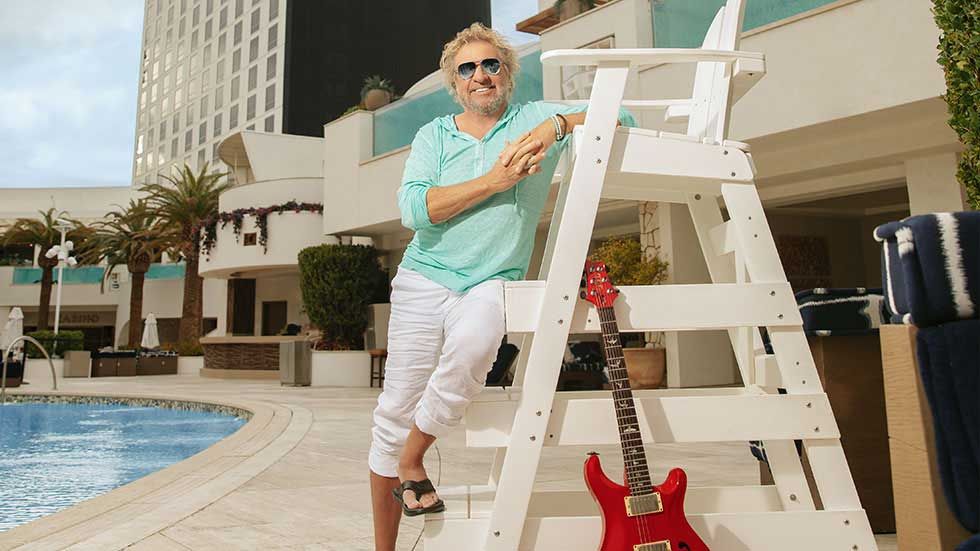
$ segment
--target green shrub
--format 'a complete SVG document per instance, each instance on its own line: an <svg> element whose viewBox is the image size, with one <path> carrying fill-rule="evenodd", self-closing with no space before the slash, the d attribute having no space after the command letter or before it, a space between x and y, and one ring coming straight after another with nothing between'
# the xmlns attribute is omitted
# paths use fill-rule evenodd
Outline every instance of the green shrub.
<svg viewBox="0 0 980 551"><path fill-rule="evenodd" d="M648 260L643 258L640 242L636 238L620 237L606 240L596 248L591 257L595 261L601 261L606 264L608 275L614 286L629 285L651 285L663 283L668 275L668 263L657 256Z"/></svg>
<svg viewBox="0 0 980 551"><path fill-rule="evenodd" d="M56 337L53 331L46 330L27 333L27 336L32 337L38 341L52 357L57 356L62 356L66 351L80 350L84 350L84 334L80 331L60 331ZM32 342L25 345L28 358L44 358L43 354Z"/></svg>
<svg viewBox="0 0 980 551"><path fill-rule="evenodd" d="M389 285L387 275L379 266L377 250L372 247L359 245L322 245L304 249L298 254L302 295L305 307L311 322L322 331L323 347L329 350L362 350L364 346L363 336L368 324L368 304L389 302Z"/></svg>
<svg viewBox="0 0 980 551"><path fill-rule="evenodd" d="M203 356L204 354L202 345L196 341L184 341L180 342L176 345L175 350L179 356L189 357L192 356Z"/></svg>
<svg viewBox="0 0 980 551"><path fill-rule="evenodd" d="M970 203L974 209L980 208L980 4L975 0L933 0L935 20L941 31L938 61L945 71L947 90L945 97L950 115L949 125L958 135L965 148L959 164L958 179L966 189Z"/></svg>

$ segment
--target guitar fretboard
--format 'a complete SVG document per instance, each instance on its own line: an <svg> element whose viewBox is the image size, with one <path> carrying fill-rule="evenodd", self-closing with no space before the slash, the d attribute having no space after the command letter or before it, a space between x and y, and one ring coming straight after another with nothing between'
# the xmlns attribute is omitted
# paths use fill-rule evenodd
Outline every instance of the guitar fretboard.
<svg viewBox="0 0 980 551"><path fill-rule="evenodd" d="M603 344L603 348L607 362L621 444L623 452L627 483L633 496L652 493L653 489L636 413L634 400L631 389L614 312L612 307L598 308Z"/></svg>

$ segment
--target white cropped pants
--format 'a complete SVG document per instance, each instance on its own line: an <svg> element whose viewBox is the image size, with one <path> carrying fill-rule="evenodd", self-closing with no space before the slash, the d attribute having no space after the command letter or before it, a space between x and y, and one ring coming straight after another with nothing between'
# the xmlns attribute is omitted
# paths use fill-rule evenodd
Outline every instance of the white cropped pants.
<svg viewBox="0 0 980 551"><path fill-rule="evenodd" d="M387 477L397 477L398 458L414 422L422 432L440 438L459 423L470 402L482 390L504 334L503 280L488 280L462 293L450 290L411 270L400 268L392 283L391 306L388 335L388 353L383 390L375 410L369 466L374 473Z"/></svg>

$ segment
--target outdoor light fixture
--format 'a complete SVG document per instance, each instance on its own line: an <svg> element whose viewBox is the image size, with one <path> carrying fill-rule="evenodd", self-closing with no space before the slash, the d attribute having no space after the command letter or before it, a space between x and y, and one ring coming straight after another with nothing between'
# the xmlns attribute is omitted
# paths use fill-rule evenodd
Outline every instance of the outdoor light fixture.
<svg viewBox="0 0 980 551"><path fill-rule="evenodd" d="M78 262L70 253L74 250L74 243L70 240L66 240L66 234L72 227L72 223L63 219L58 219L56 223L61 235L61 244L52 246L45 254L45 258L52 259L57 257L58 261L58 284L56 298L56 308L54 324L54 332L56 336L59 331L61 302L63 279L63 271L66 264L70 267L75 267ZM57 340L54 345L57 346Z"/></svg>

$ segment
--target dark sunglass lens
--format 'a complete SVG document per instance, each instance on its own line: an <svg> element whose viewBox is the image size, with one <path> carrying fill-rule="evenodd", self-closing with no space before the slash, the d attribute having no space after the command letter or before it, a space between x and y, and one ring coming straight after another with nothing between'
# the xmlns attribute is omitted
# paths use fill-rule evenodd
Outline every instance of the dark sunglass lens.
<svg viewBox="0 0 980 551"><path fill-rule="evenodd" d="M482 67L485 72L491 75L495 75L499 73L501 67L501 63L498 59L490 58L491 59L486 59L481 62Z"/></svg>
<svg viewBox="0 0 980 551"><path fill-rule="evenodd" d="M459 65L458 69L458 73L463 80L468 80L472 77L475 72L476 68L476 62L467 62Z"/></svg>

